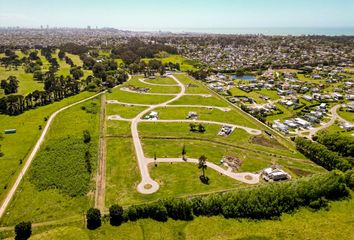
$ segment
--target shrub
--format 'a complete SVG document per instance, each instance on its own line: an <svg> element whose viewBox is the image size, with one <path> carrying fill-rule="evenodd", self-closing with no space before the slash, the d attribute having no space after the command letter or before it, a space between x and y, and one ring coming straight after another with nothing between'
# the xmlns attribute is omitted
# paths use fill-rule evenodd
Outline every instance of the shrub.
<svg viewBox="0 0 354 240"><path fill-rule="evenodd" d="M311 208L313 210L318 210L324 208L328 210L329 206L328 204L328 200L323 197L322 197L318 199L311 202L310 201L309 208Z"/></svg>
<svg viewBox="0 0 354 240"><path fill-rule="evenodd" d="M32 233L32 229L31 222L21 222L15 226L15 239L18 240L24 240L29 239Z"/></svg>
<svg viewBox="0 0 354 240"><path fill-rule="evenodd" d="M172 198L163 201L163 205L166 207L167 211L169 217L175 220L189 220L193 219L192 208L192 206L191 201L189 201L185 199L178 199Z"/></svg>
<svg viewBox="0 0 354 240"><path fill-rule="evenodd" d="M109 208L110 224L114 226L116 226L120 225L123 221L123 208L120 206L116 204L114 204Z"/></svg>
<svg viewBox="0 0 354 240"><path fill-rule="evenodd" d="M97 228L101 226L101 214L99 209L94 208L90 208L87 212L86 216L87 222L87 228L91 230L97 229Z"/></svg>
<svg viewBox="0 0 354 240"><path fill-rule="evenodd" d="M85 144L86 142L86 144L90 142L91 140L91 136L89 131L88 130L84 130L83 133L83 140Z"/></svg>

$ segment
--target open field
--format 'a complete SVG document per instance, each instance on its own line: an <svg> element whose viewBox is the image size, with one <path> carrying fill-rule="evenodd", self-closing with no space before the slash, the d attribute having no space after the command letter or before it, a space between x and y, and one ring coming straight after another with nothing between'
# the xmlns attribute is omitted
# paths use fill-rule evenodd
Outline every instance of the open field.
<svg viewBox="0 0 354 240"><path fill-rule="evenodd" d="M10 76L15 76L19 81L19 85L18 92L15 94L25 95L36 90L43 90L44 84L41 82L37 81L33 79L33 75L30 73L25 73L24 68L22 67L18 67L18 70L11 69L11 70L6 69L2 66L0 66L0 82L1 80L5 80Z"/></svg>
<svg viewBox="0 0 354 240"><path fill-rule="evenodd" d="M198 65L198 63L184 57L180 55L169 55L168 57L162 58L153 58L160 61L164 64L170 62L175 63L173 64L179 63L180 65L180 70L183 71L189 71L187 70L194 71L198 69L194 66L197 65ZM152 59L145 58L143 61L147 62Z"/></svg>
<svg viewBox="0 0 354 240"><path fill-rule="evenodd" d="M233 146L226 145L221 142L219 143L199 140L185 139L151 139L147 138L142 140L144 151L146 156L152 158L156 154L157 158L173 157L177 158L181 157L181 153L183 145L186 145L187 156L191 158L198 158L203 154L207 157L209 161L219 165L223 156L228 155L235 156L241 159L243 163L240 168L240 172L246 171L257 172L264 168L277 163L283 167L287 168L287 167L296 169L305 170L310 173L323 172L324 170L308 160L288 160L283 157L282 158L273 156L273 154L267 154L262 152L252 151L252 145L249 151L247 148L239 148L237 143Z"/></svg>
<svg viewBox="0 0 354 240"><path fill-rule="evenodd" d="M176 84L176 83L173 79L166 77L157 77L153 79L145 79L146 82L154 84L163 84L167 85Z"/></svg>
<svg viewBox="0 0 354 240"><path fill-rule="evenodd" d="M176 107L170 106L172 107L164 107L155 109L159 114L159 119L185 119L189 112L197 112L199 120L207 120L211 121L224 122L228 123L233 124L257 128L257 126L251 122L246 119L243 114L234 109L227 112L215 108L211 109L206 108L180 107Z"/></svg>
<svg viewBox="0 0 354 240"><path fill-rule="evenodd" d="M211 93L201 82L191 79L191 77L190 77L185 74L177 74L175 75L186 87L186 93L188 93L195 94L193 93L209 94Z"/></svg>
<svg viewBox="0 0 354 240"><path fill-rule="evenodd" d="M354 114L353 112L345 111L346 110L340 111L338 110L337 112L339 116L346 120L346 121L354 123Z"/></svg>
<svg viewBox="0 0 354 240"><path fill-rule="evenodd" d="M351 240L353 224L354 206L354 200L350 199L331 203L329 211L323 210L315 212L303 208L292 214L283 214L279 220L268 220L256 221L241 219L227 219L218 216L214 217L197 217L192 221L175 221L170 219L166 222L158 222L150 219L146 219L125 223L118 227L113 227L106 222L97 230L91 231L84 228L81 220L62 226L57 226L41 227L33 229L33 236L30 238L34 240L41 239L49 239L53 240L66 239L78 240L101 239L121 239L144 240L142 239L157 240L163 239L196 240L221 239L265 239L269 240L282 239L300 240L305 239L323 240L324 239L336 239ZM0 237L6 238L12 235L12 232L0 232Z"/></svg>
<svg viewBox="0 0 354 240"><path fill-rule="evenodd" d="M150 195L145 195L139 194L136 190L136 186L140 180L140 175L134 155L134 150L131 141L127 139L109 138L107 146L107 178L106 201L107 207L111 204L116 203L127 205L152 201L156 200L160 198L181 196L225 189L238 187L244 184L227 177L221 176L213 170L207 170L207 173L211 180L210 185L203 184L199 179L200 171L196 165L192 164L177 163L171 164L167 163L159 164L150 168L151 176L161 184L159 191Z"/></svg>
<svg viewBox="0 0 354 240"><path fill-rule="evenodd" d="M144 82L139 81L139 78L143 78L143 76L134 76L130 81L124 84L124 86L131 85L135 86L136 87L148 88L151 89L147 92L150 93L177 93L180 91L180 87L178 86L158 86L142 83ZM176 82L172 83L175 84L176 84ZM149 81L148 79L147 81Z"/></svg>
<svg viewBox="0 0 354 240"><path fill-rule="evenodd" d="M228 105L227 103L213 96L208 97L200 96L194 96L187 95L183 96L177 100L169 104L172 105L195 105L212 106L227 107Z"/></svg>
<svg viewBox="0 0 354 240"><path fill-rule="evenodd" d="M141 112L147 108L148 107L138 106L130 106L118 104L107 104L106 109L106 114L107 116L114 115L118 115L124 118L130 119L133 118Z"/></svg>
<svg viewBox="0 0 354 240"><path fill-rule="evenodd" d="M161 103L173 98L173 96L155 95L151 95L135 93L119 90L121 89L117 88L112 90L112 93L107 94L107 100L117 100L121 102L127 103L148 104L156 104Z"/></svg>
<svg viewBox="0 0 354 240"><path fill-rule="evenodd" d="M38 222L58 219L75 215L79 215L91 205L91 198L89 193L94 185L92 181L93 174L96 168L98 144L99 114L85 111L80 107L85 106L86 108L95 108L99 109L100 103L98 99L94 99L73 107L59 114L53 123L46 137L46 141L41 148L40 151L34 160L20 188L7 210L7 213L2 220L2 225L8 225L15 224L22 220L30 220L34 222ZM83 130L88 130L91 136L91 140L88 144L83 142ZM88 164L85 155L88 151L91 157Z"/></svg>
<svg viewBox="0 0 354 240"><path fill-rule="evenodd" d="M19 163L24 161L42 132L39 128L39 126L44 127L46 123L44 118L48 118L51 114L62 107L78 101L93 95L95 93L84 92L74 96L70 97L58 102L27 111L20 115L16 116L0 115L0 122L1 130L16 128L18 133L10 135L4 135L4 137L1 141L2 149L4 156L0 158L0 169L2 169L2 173L0 176L0 198L2 201L3 195L8 187L16 176L18 170L23 166Z"/></svg>

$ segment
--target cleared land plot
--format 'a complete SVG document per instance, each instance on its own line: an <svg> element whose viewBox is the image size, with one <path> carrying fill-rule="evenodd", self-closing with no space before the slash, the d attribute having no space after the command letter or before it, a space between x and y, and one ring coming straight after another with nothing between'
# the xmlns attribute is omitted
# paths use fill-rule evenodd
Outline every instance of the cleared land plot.
<svg viewBox="0 0 354 240"><path fill-rule="evenodd" d="M148 104L157 104L165 102L173 98L173 96L155 95L150 95L135 93L119 90L121 89L114 89L112 92L107 94L107 100L117 100L121 102L127 103Z"/></svg>
<svg viewBox="0 0 354 240"><path fill-rule="evenodd" d="M199 120L207 120L221 122L245 126L250 127L257 128L257 126L245 118L244 115L233 109L227 112L217 109L200 108L186 107L163 107L159 108L154 109L159 113L159 119L185 119L189 112L197 112Z"/></svg>
<svg viewBox="0 0 354 240"><path fill-rule="evenodd" d="M160 184L159 191L151 195L144 195L140 194L136 191L136 187L140 180L140 175L135 157L132 143L130 139L108 138L107 143L107 175L106 202L107 206L116 203L126 205L151 201L161 198L182 196L186 195L232 188L236 188L244 185L239 182L224 176L220 176L217 172L211 170L207 170L207 174L211 180L209 185L202 184L199 178L201 172L195 164L182 163L168 164L160 164L156 167L153 165L150 166L150 173L153 179L157 180Z"/></svg>
<svg viewBox="0 0 354 240"><path fill-rule="evenodd" d="M26 157L27 156L42 132L39 128L41 125L43 129L46 123L44 119L46 117L48 118L52 113L61 108L70 104L91 96L95 93L84 92L74 96L70 97L58 102L27 111L20 115L16 116L0 115L0 131L7 129L17 129L17 134L3 135L4 137L0 142L4 156L0 158L0 167L1 171L0 178L0 199L2 199L4 193L9 186L9 184L16 175L16 172L23 166L18 163L25 161Z"/></svg>
<svg viewBox="0 0 354 240"><path fill-rule="evenodd" d="M152 58L160 61L164 64L170 62L175 63L173 64L179 63L180 65L180 70L183 71L189 71L187 70L194 71L198 69L194 66L197 65L198 65L198 63L192 60L186 58L180 55L169 55L168 57L162 58ZM145 58L143 61L147 62L152 59Z"/></svg>
<svg viewBox="0 0 354 240"><path fill-rule="evenodd" d="M106 122L107 128L107 135L110 136L131 136L131 129L130 127L131 123L126 121L117 121L111 120L113 121L108 121Z"/></svg>
<svg viewBox="0 0 354 240"><path fill-rule="evenodd" d="M187 153L187 157L194 158L198 158L202 155L205 155L209 161L219 165L222 157L226 155L235 156L244 162L239 170L241 172L245 171L256 172L261 170L274 164L279 164L286 170L291 173L294 177L298 176L302 176L302 171L306 174L311 174L324 171L324 170L311 162L306 160L288 160L273 156L272 154L267 154L250 151L246 149L242 149L235 147L228 146L224 144L198 140L180 139L143 139L142 142L146 158L147 157L153 158L156 153L156 158L165 158L170 157L175 158L182 157L181 153L183 145L185 145Z"/></svg>
<svg viewBox="0 0 354 240"><path fill-rule="evenodd" d="M125 86L128 85L132 85L136 87L148 88L151 89L147 92L150 93L179 93L180 91L180 87L178 86L159 86L146 84L138 80L143 77L138 76L133 76L131 80L124 84ZM177 84L176 81L175 84Z"/></svg>
<svg viewBox="0 0 354 240"><path fill-rule="evenodd" d="M146 109L146 107L138 106L131 106L116 104L107 104L106 107L106 114L107 116L114 115L118 115L124 118L130 119L133 118L141 112Z"/></svg>
<svg viewBox="0 0 354 240"><path fill-rule="evenodd" d="M172 105L195 105L212 106L227 107L228 105L227 103L213 96L209 97L197 96L191 96L185 95L187 96L183 96L175 101L169 104Z"/></svg>
<svg viewBox="0 0 354 240"><path fill-rule="evenodd" d="M354 123L354 112L344 111L346 110L340 111L338 110L337 112L339 116L346 120L347 121Z"/></svg>
<svg viewBox="0 0 354 240"><path fill-rule="evenodd" d="M95 172L98 150L99 113L90 113L80 108L83 106L99 109L100 103L98 99L94 99L61 112L54 121L49 131L45 141L38 154L31 165L30 169L8 209L8 214L6 214L2 220L2 225L13 225L24 220L29 220L35 222L39 222L71 217L75 215L80 216L92 203L92 199L88 193L94 186L92 179ZM91 142L86 145L83 141L83 130L89 130L91 137ZM85 153L89 151L90 158L88 162Z"/></svg>
<svg viewBox="0 0 354 240"><path fill-rule="evenodd" d="M236 87L231 89L230 90L233 96L245 96L250 97L256 101L259 104L267 103L268 102L260 97L265 96L266 96L270 98L270 100L276 100L281 98L278 96L276 91L268 90L264 89L257 91L253 91L248 93Z"/></svg>
<svg viewBox="0 0 354 240"><path fill-rule="evenodd" d="M211 92L200 82L196 80L192 79L188 76L184 74L175 74L175 77L181 81L181 83L185 85L186 87L186 93L195 93L210 94Z"/></svg>
<svg viewBox="0 0 354 240"><path fill-rule="evenodd" d="M163 84L167 85L178 84L174 80L168 77L158 77L154 79L145 79L145 81L150 83L157 84Z"/></svg>
<svg viewBox="0 0 354 240"><path fill-rule="evenodd" d="M242 129L236 129L230 136L226 137L217 135L221 127L220 125L212 124L203 124L206 130L204 133L190 132L190 123L163 123L145 122L138 125L138 129L141 137L150 136L148 137L161 136L166 137L170 136L175 137L181 137L202 138L216 140L226 142L231 142L237 144L247 143L251 135Z"/></svg>

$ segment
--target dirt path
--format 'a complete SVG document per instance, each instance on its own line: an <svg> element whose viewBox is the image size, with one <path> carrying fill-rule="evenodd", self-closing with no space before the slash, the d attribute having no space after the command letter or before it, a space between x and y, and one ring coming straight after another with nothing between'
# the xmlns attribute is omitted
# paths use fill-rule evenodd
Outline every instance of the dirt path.
<svg viewBox="0 0 354 240"><path fill-rule="evenodd" d="M99 156L97 168L96 182L95 201L95 208L97 208L104 212L105 208L105 189L106 167L106 137L105 139L106 133L106 97L103 93L101 96L100 120L100 126L99 149Z"/></svg>
<svg viewBox="0 0 354 240"><path fill-rule="evenodd" d="M40 147L43 142L48 131L53 121L58 114L63 111L74 106L92 99L106 92L102 92L92 96L74 103L64 107L56 111L52 114L48 120L46 125L40 137L36 143L36 144L32 150L31 153L25 163L16 180L7 194L7 195L1 205L0 210L0 220L3 215L4 215L5 211L14 195L20 183L25 175Z"/></svg>

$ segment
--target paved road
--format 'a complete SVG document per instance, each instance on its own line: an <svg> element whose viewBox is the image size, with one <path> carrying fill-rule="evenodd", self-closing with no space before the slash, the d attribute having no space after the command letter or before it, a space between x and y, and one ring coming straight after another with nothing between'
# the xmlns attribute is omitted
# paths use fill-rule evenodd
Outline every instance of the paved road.
<svg viewBox="0 0 354 240"><path fill-rule="evenodd" d="M41 135L31 153L26 162L24 166L20 172L15 182L7 194L0 208L0 218L2 217L5 212L6 209L14 195L18 187L24 176L31 164L36 154L40 148L41 144L42 144L51 124L57 115L61 112L67 109L84 102L94 98L106 92L102 92L97 94L69 105L62 108L53 113L48 120L46 125Z"/></svg>
<svg viewBox="0 0 354 240"><path fill-rule="evenodd" d="M226 170L219 166L213 163L209 162L205 163L209 169L210 168L224 175L239 181L249 184L258 184L260 175L259 174L249 173L250 172L235 173L229 170ZM189 163L198 164L200 160L196 159L192 159L188 158L186 162L181 158L160 158L156 160L156 162L161 163L174 163L172 162L181 163ZM150 164L151 163L155 163L155 159L149 158L145 160Z"/></svg>
<svg viewBox="0 0 354 240"><path fill-rule="evenodd" d="M336 105L330 109L330 112L332 116L330 120L324 124L316 128L309 128L311 129L301 131L300 134L304 132L309 132L309 133L308 137L310 138L314 135L319 131L329 127L334 124L336 119L340 119L344 121L346 121L340 117L337 113L337 109L341 107L341 104L338 105Z"/></svg>
<svg viewBox="0 0 354 240"><path fill-rule="evenodd" d="M134 118L132 120L131 127L131 131L137 159L139 168L141 175L141 182L138 184L137 189L140 193L145 194L151 194L155 192L159 189L159 184L151 178L148 169L148 165L154 161L153 159L146 158L144 154L139 134L137 127L139 122L143 122L148 120L141 119L143 116L154 109L160 107L172 107L172 106L168 104L176 100L185 95L185 86L175 77L172 75L168 76L176 81L178 86L180 86L181 90L175 97L163 103L158 104L154 105L142 105L148 107L148 108L140 113ZM237 180L250 184L254 184L259 182L259 175L250 173L234 173L230 171L224 169L212 163L208 162L207 166L225 175ZM252 134L260 134L262 131L232 124L209 121L202 121L198 120L195 122L200 122L223 125L229 125L241 128ZM168 159L159 159L158 162L186 162L181 159L166 158ZM188 122L192 122L192 120L157 120L163 122L182 122L180 121ZM120 116L110 116L110 120L127 120L120 117ZM209 106L187 105L183 105L183 107L207 107ZM210 108L217 108L224 111L230 110L228 108L212 107ZM196 163L199 161L195 159L190 159L189 162ZM118 101L110 101L110 103L121 103ZM174 105L173 107L180 107L182 106ZM141 104L136 106L142 106Z"/></svg>

